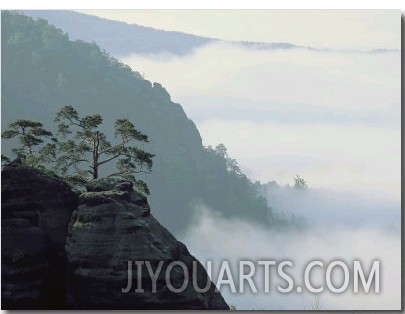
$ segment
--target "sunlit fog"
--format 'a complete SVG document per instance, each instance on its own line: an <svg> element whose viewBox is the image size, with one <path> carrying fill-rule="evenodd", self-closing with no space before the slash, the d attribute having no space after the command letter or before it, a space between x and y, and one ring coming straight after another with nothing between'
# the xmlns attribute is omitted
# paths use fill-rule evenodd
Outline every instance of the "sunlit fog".
<svg viewBox="0 0 405 314"><path fill-rule="evenodd" d="M2 266L8 279L2 299L20 310L20 299L27 300L25 307L36 306L37 290L27 291L64 267L57 277L61 299L74 309L227 309L229 305L239 310L400 310L401 300L401 90L400 11L375 10L329 11L225 11L106 10L74 11L33 10L20 12L2 11L2 161L5 196L2 200L2 218L10 219L4 243L8 250ZM127 278L151 288L151 281L135 272L126 275L128 262L143 258L157 266L159 261L195 261L191 253L205 266L212 261L212 281L216 284L221 261L228 261L236 284L239 276L238 261L291 261L294 265L287 270L295 282L291 293L280 294L276 286L287 284L273 269L270 275L270 293L264 293L264 272L259 266L253 278L259 292L232 293L229 286L221 285L220 295L188 290L183 294L170 294L163 280L158 280L158 294L124 295L118 289ZM304 270L311 261L323 261L324 268L317 267L311 279L315 286L325 285L327 267L334 261L344 261L350 272L348 289L339 295L325 288L318 296L303 287ZM379 261L380 292L375 294L373 281L371 292L354 293L354 261L360 261L367 279L374 262ZM58 250L51 254L53 265L42 259L49 235L59 230ZM334 286L342 286L343 278L341 269L333 273ZM31 265L31 252L38 264L30 273L25 265ZM174 271L172 276L178 283L185 277ZM197 282L205 281L208 277L204 272ZM25 230L25 239L17 226ZM67 309L64 303L55 308Z"/></svg>
<svg viewBox="0 0 405 314"><path fill-rule="evenodd" d="M161 82L169 92L173 100L181 104L188 115L197 125L205 145L225 144L231 156L236 159L249 178L265 183L275 181L263 190L269 205L274 211L296 215L309 226L306 232L279 232L242 221L225 219L203 204L196 205L194 222L182 239L201 261L210 260L219 267L219 261L226 260L236 263L240 260L290 260L294 262L295 280L301 279L305 264L318 259L327 264L334 260L344 260L350 265L354 259L362 261L380 260L382 267L382 291L378 296L362 294L354 296L352 291L338 295L327 292L320 294L321 309L379 309L398 308L400 303L400 138L400 53L396 51L338 51L333 49L322 51L304 49L278 50L249 49L238 44L214 43L194 50L191 54L182 57L166 54L133 55L122 57L123 61L138 71L148 80ZM225 298L238 309L312 309L315 297L309 293L282 295L276 291L267 295L262 292L256 293L233 294L224 288ZM305 179L310 188L304 193L296 193L292 188L297 173ZM262 280L258 271L257 282ZM238 269L234 263L236 275Z"/></svg>

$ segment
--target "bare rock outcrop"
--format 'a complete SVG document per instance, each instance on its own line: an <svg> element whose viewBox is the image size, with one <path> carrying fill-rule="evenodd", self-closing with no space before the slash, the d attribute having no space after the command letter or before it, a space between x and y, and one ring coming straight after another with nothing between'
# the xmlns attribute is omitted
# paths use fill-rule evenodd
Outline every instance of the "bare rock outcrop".
<svg viewBox="0 0 405 314"><path fill-rule="evenodd" d="M185 245L180 242L152 216L146 197L134 190L131 182L108 179L94 180L88 184L87 191L79 196L60 178L43 173L39 170L15 164L2 170L2 225L1 246L2 308L7 310L84 309L98 310L175 309L193 310L197 309L224 310L229 308L220 293L216 291L204 268L188 251ZM142 274L137 273L136 261L149 262L154 272L161 262L162 268L154 282L144 264ZM126 293L128 282L128 262L132 262L133 268L131 276L133 287ZM182 292L174 292L171 288L177 289L183 285L188 274L189 281ZM211 287L205 292L197 292L195 285L202 289L209 283ZM187 273L178 264L168 271L172 262L183 263ZM134 291L140 281L143 293ZM156 292L152 289L156 282Z"/></svg>
<svg viewBox="0 0 405 314"><path fill-rule="evenodd" d="M71 305L81 309L173 309L185 309L189 310L204 309L224 310L229 308L219 292L215 292L215 286L211 283L211 288L205 293L195 291L193 284L193 261L196 268L196 282L200 288L206 287L209 278L204 268L188 251L185 245L180 242L151 215L146 198L134 191L130 182L108 181L93 181L88 188L89 192L84 193L80 196L78 209L72 214L66 246L69 268L68 276ZM152 280L144 264L142 274L138 279L138 272L134 261L149 262L155 272L161 260L163 264L156 283L156 293L152 288ZM187 269L187 275L179 265L171 270L169 285L165 277L167 268L172 261L182 262ZM127 294L122 291L128 286L128 261L133 262L132 281L133 286ZM189 281L184 291L177 293L168 288L171 284L176 290L183 285L188 273ZM135 292L139 279L142 284L143 292Z"/></svg>
<svg viewBox="0 0 405 314"><path fill-rule="evenodd" d="M59 178L45 174L39 170L18 165L12 165L2 170L2 207L1 253L2 309L64 309L66 292L65 285L65 253L64 248L69 222L73 211L77 205L77 196L64 181Z"/></svg>
<svg viewBox="0 0 405 314"><path fill-rule="evenodd" d="M68 226L73 211L77 206L78 195L72 191L66 182L55 176L48 175L37 169L21 166L11 167L4 168L1 174L2 180L1 191L2 189L2 220L10 218L20 218L28 220L31 224L43 230L53 243L63 249L66 238Z"/></svg>

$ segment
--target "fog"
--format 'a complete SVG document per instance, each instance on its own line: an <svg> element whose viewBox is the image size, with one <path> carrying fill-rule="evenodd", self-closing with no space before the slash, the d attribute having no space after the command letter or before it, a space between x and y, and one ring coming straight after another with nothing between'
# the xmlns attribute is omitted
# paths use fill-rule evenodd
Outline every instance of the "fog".
<svg viewBox="0 0 405 314"><path fill-rule="evenodd" d="M199 128L205 143L223 142L227 146L230 154L240 162L242 170L252 178L265 182L269 180L274 180L283 184L293 183L293 177L298 174L308 181L309 186L320 188L331 188L342 191L356 191L360 193L375 193L389 197L399 199L401 186L400 175L401 164L400 129L395 129L355 124L333 124L319 123L299 125L295 124L259 122L235 121L213 119L202 124Z"/></svg>
<svg viewBox="0 0 405 314"><path fill-rule="evenodd" d="M296 214L308 223L307 231L284 230L278 232L241 221L223 219L203 204L197 205L194 223L181 239L201 262L212 260L218 269L221 260L228 260L234 268L238 260L291 260L294 264L291 274L296 286L302 286L303 270L310 261L320 260L325 263L324 274L329 263L335 260L345 261L351 270L354 260L361 260L367 275L372 261L380 260L381 293L353 295L352 278L347 292L337 295L325 291L321 293L321 305L324 310L350 309L355 310L400 309L401 248L400 229L401 152L400 115L400 52L315 51L302 49L282 50L255 50L227 44L217 44L203 47L182 58L166 55L135 55L121 59L150 80L162 83L175 101L181 104L190 118L195 122L202 136L204 145L225 144L231 157L236 159L249 178L266 182L276 181L278 185L268 185L266 196L269 204L276 212ZM307 292L282 295L276 290L277 279L274 272L271 294L232 294L226 289L221 289L226 301L240 309L282 309L297 310L310 309L315 297ZM285 186L292 183L297 173L307 181L310 189L301 193ZM315 281L320 282L321 271ZM261 282L259 273L256 282Z"/></svg>
<svg viewBox="0 0 405 314"><path fill-rule="evenodd" d="M345 201L352 206L353 216L351 220L345 208L339 208L330 201L331 207L323 207L324 204L310 203L302 203L294 210L299 210L305 217L310 218L310 228L306 231L295 231L277 232L238 220L228 220L222 218L202 204L197 206L195 221L181 240L186 243L190 251L206 266L207 259L213 262L212 280L217 281L221 261L228 260L237 289L239 288L237 261L246 260L254 262L257 270L253 280L259 292L255 294L246 286L244 293L232 293L227 285L221 286L221 292L228 303L234 305L238 309L296 310L311 309L314 303L314 295L306 290L303 281L305 267L312 261L318 260L324 262L324 268L314 268L310 278L314 287L324 286L324 291L320 294L321 310L357 310L400 309L401 292L401 257L399 207L388 209L387 219L378 226L378 217L367 217L368 206L373 207L373 200L353 198ZM374 294L374 282L368 294L362 292L355 295L353 291L353 260L359 260L367 277L373 261L380 260L380 294ZM284 295L277 290L277 284L286 287L286 282L278 276L275 267L271 268L270 277L270 293L264 293L264 279L263 269L256 265L258 260L265 261L292 261L293 268L286 267L285 270L294 281L294 290ZM339 295L328 291L325 281L326 268L331 262L337 260L345 262L349 269L350 281L347 290ZM337 287L342 286L341 270L335 270L332 274L332 282ZM326 225L322 224L323 218L311 220L318 214L325 218ZM304 289L300 294L295 291L298 286ZM319 193L314 193L318 195L308 197L320 198Z"/></svg>
<svg viewBox="0 0 405 314"><path fill-rule="evenodd" d="M330 233L331 230L344 229L348 231L357 230L362 228L378 230L380 232L396 234L398 236L400 232L401 222L401 204L400 199L396 200L379 195L365 194L361 194L354 192L338 192L326 189L311 189L302 191L293 188L276 186L275 184L270 184L267 188L266 198L270 207L277 212L288 213L303 217L307 223L309 229L315 228L316 230L325 232L325 234Z"/></svg>
<svg viewBox="0 0 405 314"><path fill-rule="evenodd" d="M283 111L290 109L298 109L305 111L319 109L330 113L334 110L347 115L355 113L365 117L379 109L396 107L400 98L400 67L400 52L352 52L318 51L299 49L258 50L245 48L238 44L219 43L210 44L194 51L194 53L183 57L162 54L156 55L133 55L122 60L139 71L152 81L159 80L170 92L175 101L182 101L188 97L203 96L210 99L229 97L254 101L255 102L242 105L265 110L276 109L281 112L280 104L285 106ZM213 103L204 99L195 99L200 102L182 103L190 114L197 110L201 110L201 104L211 110L219 107L234 108L233 102ZM368 112L359 112L362 108Z"/></svg>
<svg viewBox="0 0 405 314"><path fill-rule="evenodd" d="M237 45L217 44L206 46L183 58L166 55L135 55L122 60L151 80L161 82L172 96L173 100L181 104L190 118L195 122L202 136L204 145L225 144L232 157L238 160L242 168L252 179L264 182L275 180L282 184L290 183L295 174L300 174L314 187L384 194L399 199L400 188L400 52L375 53L316 51L302 49L282 50L260 50L246 49Z"/></svg>
<svg viewBox="0 0 405 314"><path fill-rule="evenodd" d="M266 10L260 9L238 10L162 10L82 10L83 13L96 15L102 17L166 30L177 31L208 37L225 39L235 41L272 42L289 42L297 45L341 49L373 49L377 48L400 49L400 10L296 10L292 9L284 10Z"/></svg>

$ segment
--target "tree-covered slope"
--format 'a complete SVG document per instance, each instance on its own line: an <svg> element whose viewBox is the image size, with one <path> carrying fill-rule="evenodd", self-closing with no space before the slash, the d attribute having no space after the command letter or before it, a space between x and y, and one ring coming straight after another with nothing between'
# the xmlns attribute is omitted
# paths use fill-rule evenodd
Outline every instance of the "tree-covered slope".
<svg viewBox="0 0 405 314"><path fill-rule="evenodd" d="M135 53L141 54L154 53L169 53L177 55L184 55L189 53L194 49L216 40L179 32L160 30L135 24L129 24L122 22L114 21L72 11L58 10L27 10L22 13L33 18L41 18L45 19L51 24L68 32L71 39L79 39L91 42L95 42L114 56L123 56Z"/></svg>
<svg viewBox="0 0 405 314"><path fill-rule="evenodd" d="M139 130L149 136L150 143L143 147L156 155L152 173L141 177L148 183L151 193L150 202L155 214L163 224L176 233L183 231L191 218L192 210L196 203L201 202L227 217L236 217L265 224L274 223L282 223L271 214L264 198L258 196L254 184L238 169L237 164L228 157L222 146L217 149L203 148L200 135L194 123L188 119L181 106L172 102L168 93L160 84L147 81L139 74L102 51L97 45L79 41L70 41L67 34L49 24L44 20L35 21L31 18L14 12L2 11L2 125L3 131L10 122L18 118L28 118L41 121L47 129L55 130L53 120L57 111L64 105L71 105L84 114L100 113L104 118L105 132L112 135L114 119L125 117L132 121ZM3 154L8 154L13 143L2 139ZM176 72L172 78L176 80Z"/></svg>
<svg viewBox="0 0 405 314"><path fill-rule="evenodd" d="M42 18L47 20L51 24L68 32L71 39L79 39L91 42L96 42L101 48L106 50L114 56L126 56L132 54L151 54L167 53L175 55L183 55L191 53L196 49L204 45L217 42L236 44L248 48L261 49L266 50L303 48L313 49L315 48L299 46L289 43L278 42L272 43L261 42L231 41L205 37L174 31L166 31L143 26L105 19L91 15L71 11L61 10L27 10L22 13L33 18Z"/></svg>

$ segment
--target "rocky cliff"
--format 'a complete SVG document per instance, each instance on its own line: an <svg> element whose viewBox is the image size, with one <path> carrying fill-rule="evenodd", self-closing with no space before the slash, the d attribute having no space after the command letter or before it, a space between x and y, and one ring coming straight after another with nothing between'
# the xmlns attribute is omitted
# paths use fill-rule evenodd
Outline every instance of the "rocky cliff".
<svg viewBox="0 0 405 314"><path fill-rule="evenodd" d="M2 171L2 309L91 309L95 310L118 309L230 309L212 283L207 292L197 292L193 285L204 288L210 280L204 268L188 251L185 245L177 241L151 214L146 198L134 191L131 182L108 180L95 180L88 185L88 191L77 197L61 179L44 174L37 170L24 167L8 167ZM149 262L154 273L161 266L155 285L144 264L141 274L135 266L136 261ZM134 266L131 276L132 288L124 292L128 285L128 261ZM170 269L172 262L183 263L185 270L178 265ZM135 292L139 282L142 286L143 292ZM178 293L173 291L184 285L184 290ZM193 263L195 274L193 278Z"/></svg>
<svg viewBox="0 0 405 314"><path fill-rule="evenodd" d="M1 172L2 183L1 187L2 193L2 221L11 218L20 218L28 221L32 225L42 229L55 246L64 247L69 222L73 211L77 205L78 195L71 190L67 184L58 177L47 175L36 169L16 165L16 166L7 167Z"/></svg>
<svg viewBox="0 0 405 314"><path fill-rule="evenodd" d="M26 167L17 166L5 168L1 174L2 181L1 188L2 192L1 217L2 221L1 238L1 251L2 309L63 309L65 305L65 253L64 249L68 226L72 213L77 204L77 195L71 191L67 184L58 178L44 174L38 170Z"/></svg>

